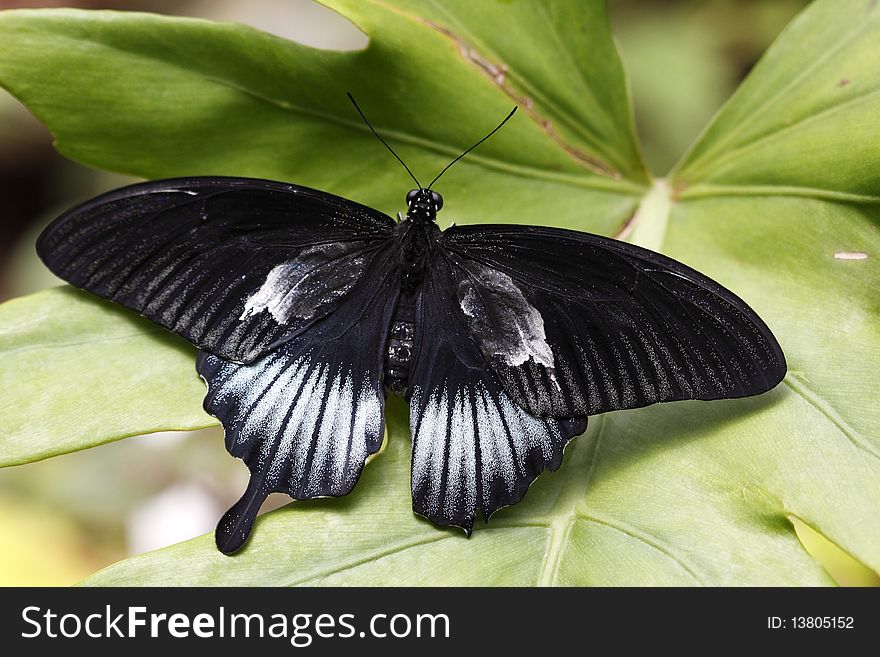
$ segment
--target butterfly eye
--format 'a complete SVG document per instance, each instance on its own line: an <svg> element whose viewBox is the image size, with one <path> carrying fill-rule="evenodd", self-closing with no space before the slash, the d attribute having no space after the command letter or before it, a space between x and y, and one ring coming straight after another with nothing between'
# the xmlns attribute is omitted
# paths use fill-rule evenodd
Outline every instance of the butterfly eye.
<svg viewBox="0 0 880 657"><path fill-rule="evenodd" d="M414 201L419 194L420 190L414 189L407 193L406 198L406 202L408 206Z"/></svg>
<svg viewBox="0 0 880 657"><path fill-rule="evenodd" d="M438 211L443 207L443 199L441 195L437 192L431 191L432 199Z"/></svg>

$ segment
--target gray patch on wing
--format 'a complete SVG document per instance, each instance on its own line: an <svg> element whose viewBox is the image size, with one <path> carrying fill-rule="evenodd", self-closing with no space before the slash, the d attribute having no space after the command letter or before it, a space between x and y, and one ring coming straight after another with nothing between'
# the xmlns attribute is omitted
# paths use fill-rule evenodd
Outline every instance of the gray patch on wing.
<svg viewBox="0 0 880 657"><path fill-rule="evenodd" d="M324 309L350 290L362 276L368 263L368 256L362 253L346 254L347 247L339 244L326 244L303 249L296 257L273 268L260 288L247 299L240 320L267 310L278 324L288 323L294 317L304 320L319 316Z"/></svg>
<svg viewBox="0 0 880 657"><path fill-rule="evenodd" d="M467 262L467 275L458 283L457 296L471 334L476 340L483 355L488 359L498 356L507 366L521 366L530 359L550 370L554 368L554 357L546 338L543 318L538 310L530 304L511 277L501 271L473 262Z"/></svg>

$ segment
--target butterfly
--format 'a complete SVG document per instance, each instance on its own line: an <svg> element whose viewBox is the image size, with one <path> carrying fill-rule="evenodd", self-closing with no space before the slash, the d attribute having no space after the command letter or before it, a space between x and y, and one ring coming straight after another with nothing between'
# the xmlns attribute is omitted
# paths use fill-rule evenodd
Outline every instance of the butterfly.
<svg viewBox="0 0 880 657"><path fill-rule="evenodd" d="M384 435L384 404L388 391L405 394L410 406L412 510L440 525L461 527L470 535L475 518L519 502L540 472L559 468L566 443L586 430L588 415L684 399L709 400L757 395L774 387L787 372L783 351L767 326L744 301L706 276L666 256L610 238L563 229L520 225L466 225L440 230L435 220L444 200L432 187L448 168L499 129L514 112L423 187L350 98L369 127L417 183L406 196L406 216L397 218L329 193L283 182L235 177L191 177L138 183L104 194L61 215L39 237L36 249L48 268L69 283L135 311L191 342L200 350L195 368L208 385L204 408L223 423L227 451L246 462L251 474L246 491L221 519L215 533L218 549L229 554L244 546L264 498L279 490L298 500L346 495L354 489L367 459L380 450Z"/></svg>

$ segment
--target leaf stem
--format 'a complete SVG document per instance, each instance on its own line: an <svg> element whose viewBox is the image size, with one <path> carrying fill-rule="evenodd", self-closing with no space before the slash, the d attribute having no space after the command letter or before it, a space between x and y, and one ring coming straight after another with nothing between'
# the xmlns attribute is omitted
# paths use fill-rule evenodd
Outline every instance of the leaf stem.
<svg viewBox="0 0 880 657"><path fill-rule="evenodd" d="M648 191L643 197L635 214L616 237L645 248L660 251L664 241L670 213L674 204L671 186L663 179L656 179Z"/></svg>

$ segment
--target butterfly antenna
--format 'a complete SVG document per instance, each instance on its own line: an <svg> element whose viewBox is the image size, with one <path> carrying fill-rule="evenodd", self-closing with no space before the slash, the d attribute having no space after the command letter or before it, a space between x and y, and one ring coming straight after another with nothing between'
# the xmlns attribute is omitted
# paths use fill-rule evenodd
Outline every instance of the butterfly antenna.
<svg viewBox="0 0 880 657"><path fill-rule="evenodd" d="M507 121L511 119L517 110L515 105L508 115L490 132L462 153L446 166L432 181L428 186L427 189L431 189L434 183L451 167L457 162L497 132Z"/></svg>
<svg viewBox="0 0 880 657"><path fill-rule="evenodd" d="M359 106L350 91L347 95L349 99L355 108L372 132L400 163L415 182L419 189L422 188L420 183L411 171L403 161L383 138L378 133Z"/></svg>

